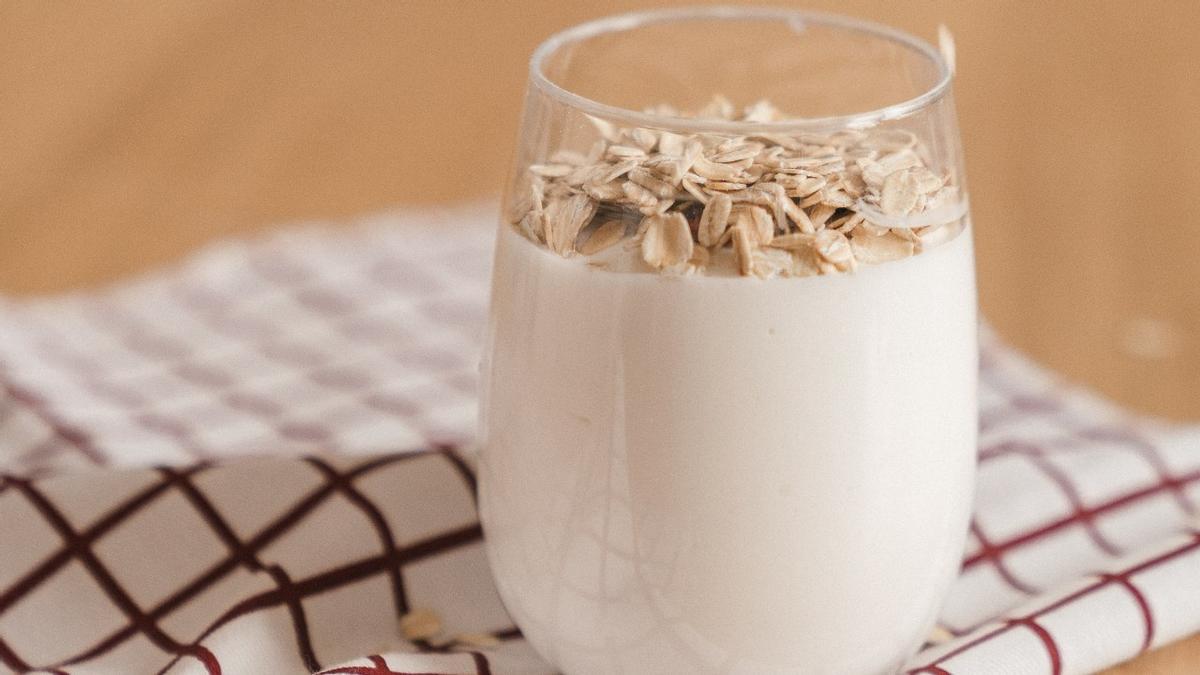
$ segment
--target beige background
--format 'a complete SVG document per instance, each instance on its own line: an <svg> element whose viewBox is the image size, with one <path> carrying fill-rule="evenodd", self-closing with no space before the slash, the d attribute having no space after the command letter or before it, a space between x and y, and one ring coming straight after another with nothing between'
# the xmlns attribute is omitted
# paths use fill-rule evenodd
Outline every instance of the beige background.
<svg viewBox="0 0 1200 675"><path fill-rule="evenodd" d="M175 259L208 240L302 218L333 218L391 206L495 195L512 150L527 54L548 33L580 20L643 5L634 1L528 0L524 2L375 0L213 0L178 2L0 0L0 293L35 294L93 285ZM955 31L959 50L957 93L970 174L983 309L1002 334L1035 357L1135 408L1180 419L1200 418L1200 47L1200 2L927 0L919 2L807 0L807 6L886 21L931 39L940 21ZM1200 670L1199 638L1122 670L1128 673L1191 673Z"/></svg>

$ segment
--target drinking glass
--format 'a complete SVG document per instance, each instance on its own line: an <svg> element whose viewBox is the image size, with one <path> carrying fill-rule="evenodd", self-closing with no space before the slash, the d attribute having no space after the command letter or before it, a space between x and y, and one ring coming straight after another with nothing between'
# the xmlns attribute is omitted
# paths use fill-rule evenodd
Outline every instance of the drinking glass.
<svg viewBox="0 0 1200 675"><path fill-rule="evenodd" d="M972 238L948 63L930 45L897 30L849 18L782 9L706 8L628 14L577 26L548 39L532 56L518 151L498 235L482 381L480 503L487 550L501 597L525 636L545 659L566 673L886 673L900 668L928 636L964 549L975 469L977 334ZM733 203L731 214L719 212L717 192Z"/></svg>

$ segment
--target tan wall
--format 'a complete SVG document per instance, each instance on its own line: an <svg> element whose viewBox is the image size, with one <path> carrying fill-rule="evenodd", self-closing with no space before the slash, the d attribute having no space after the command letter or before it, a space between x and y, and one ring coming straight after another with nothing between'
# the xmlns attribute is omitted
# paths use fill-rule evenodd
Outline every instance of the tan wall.
<svg viewBox="0 0 1200 675"><path fill-rule="evenodd" d="M216 0L185 2L56 2L0 1L0 292L39 293L94 284L176 258L212 238L297 218L339 216L401 204L495 194L512 149L527 54L549 32L584 19L641 5L629 0L424 1ZM930 38L941 21L955 31L959 54L958 103L968 153L983 309L1004 335L1043 361L1133 407L1175 417L1200 417L1200 46L1200 2L926 0L926 1L809 0L808 6L882 20Z"/></svg>

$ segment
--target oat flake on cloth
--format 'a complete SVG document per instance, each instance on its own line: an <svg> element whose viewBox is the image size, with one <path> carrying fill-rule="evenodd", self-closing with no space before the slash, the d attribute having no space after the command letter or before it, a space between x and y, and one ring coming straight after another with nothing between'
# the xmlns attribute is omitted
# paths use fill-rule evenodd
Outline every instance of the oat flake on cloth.
<svg viewBox="0 0 1200 675"><path fill-rule="evenodd" d="M383 214L335 231L313 224L251 242L214 245L177 268L104 290L22 302L0 302L0 492L0 673L38 669L61 673L552 673L520 637L493 589L475 511L470 457L478 353L487 294L493 207ZM982 358L980 466L977 504L964 568L944 608L938 642L912 660L910 673L1012 674L1088 673L1200 630L1200 427L1177 427L1134 418L1033 366L985 331ZM434 609L449 635L489 633L500 646L475 649L406 642L397 627L397 616L417 607Z"/></svg>

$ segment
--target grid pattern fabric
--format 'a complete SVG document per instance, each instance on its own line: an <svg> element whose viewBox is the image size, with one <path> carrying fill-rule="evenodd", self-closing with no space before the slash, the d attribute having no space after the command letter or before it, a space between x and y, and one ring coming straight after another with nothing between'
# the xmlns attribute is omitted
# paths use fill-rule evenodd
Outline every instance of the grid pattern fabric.
<svg viewBox="0 0 1200 675"><path fill-rule="evenodd" d="M477 364L486 301L493 208L483 206L379 215L335 230L314 224L249 242L218 244L173 269L101 291L0 305L0 533L0 673L41 669L62 673L527 673L552 672L524 642L499 603L482 550L470 465ZM979 489L962 574L952 589L931 645L910 663L910 673L1089 673L1200 629L1200 430L1135 418L1033 366L983 329ZM435 609L450 632L491 633L501 644L485 651L454 649L401 639L396 618L415 606Z"/></svg>

